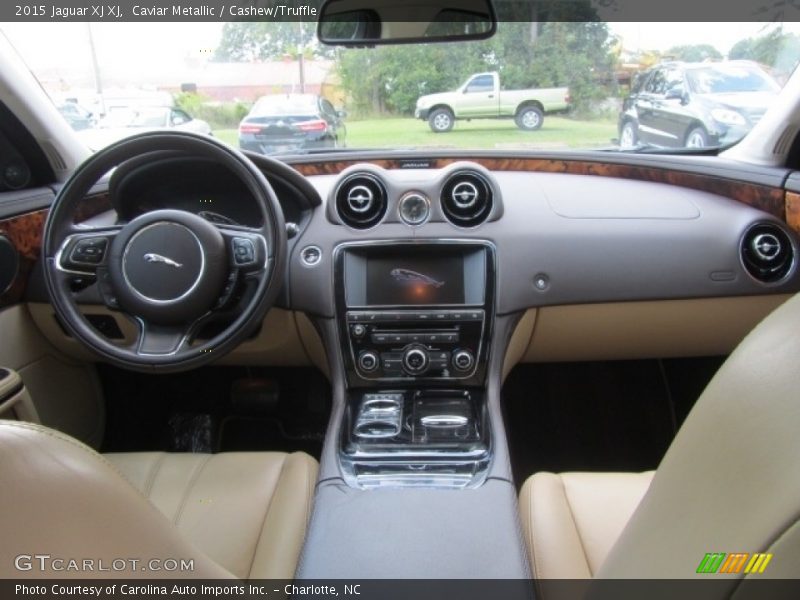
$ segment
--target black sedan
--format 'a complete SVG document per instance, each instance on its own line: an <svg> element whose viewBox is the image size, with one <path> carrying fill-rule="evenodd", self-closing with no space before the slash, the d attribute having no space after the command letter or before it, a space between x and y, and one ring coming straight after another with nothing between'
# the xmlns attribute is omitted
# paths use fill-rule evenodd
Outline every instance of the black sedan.
<svg viewBox="0 0 800 600"><path fill-rule="evenodd" d="M755 63L748 61L728 61L717 63L686 63L676 62L664 63L642 74L637 80L630 95L625 99L619 121L620 147L629 150L637 146L682 147L696 148L710 146L725 146L737 142L759 121L779 90L778 84Z"/></svg>
<svg viewBox="0 0 800 600"><path fill-rule="evenodd" d="M344 145L346 131L343 121L344 113L336 110L328 100L320 96L309 94L280 94L261 97L239 125L239 148L265 154L288 153L302 150L324 148L332 148Z"/></svg>

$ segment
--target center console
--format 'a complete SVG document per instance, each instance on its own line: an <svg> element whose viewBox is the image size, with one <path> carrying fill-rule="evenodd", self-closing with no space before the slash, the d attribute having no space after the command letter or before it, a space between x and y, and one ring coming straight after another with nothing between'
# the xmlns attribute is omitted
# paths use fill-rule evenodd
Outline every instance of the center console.
<svg viewBox="0 0 800 600"><path fill-rule="evenodd" d="M482 484L491 456L491 443L483 390L487 367L493 321L495 248L486 241L391 242L347 243L337 248L334 261L337 310L337 323L348 391L338 457L347 482L357 487L398 486L470 487Z"/></svg>

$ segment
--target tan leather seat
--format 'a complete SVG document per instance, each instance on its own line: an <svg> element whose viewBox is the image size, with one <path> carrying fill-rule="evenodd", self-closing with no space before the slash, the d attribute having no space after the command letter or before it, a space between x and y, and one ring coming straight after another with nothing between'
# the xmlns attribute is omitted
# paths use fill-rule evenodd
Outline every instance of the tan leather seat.
<svg viewBox="0 0 800 600"><path fill-rule="evenodd" d="M569 579L590 578L597 572L647 490L654 473L650 471L643 473L570 473L556 474L544 472L537 473L526 481L520 493L520 515L525 533L529 556L536 577L551 579Z"/></svg>
<svg viewBox="0 0 800 600"><path fill-rule="evenodd" d="M3 540L15 542L0 544L0 577L93 577L293 578L304 537L317 473L317 461L302 453L256 453L188 454L142 453L101 455L68 436L40 426L12 421L0 421L0 530ZM121 570L99 571L101 559L108 568L114 559L141 560L134 568L127 562ZM193 560L192 570L173 571L169 560ZM68 570L70 559L94 561L91 569ZM51 556L46 560L34 558L37 552Z"/></svg>
<svg viewBox="0 0 800 600"><path fill-rule="evenodd" d="M708 576L696 572L706 553L772 553L768 568L756 577L797 577L800 572L800 377L800 294L774 311L741 342L705 389L677 435L655 474L538 473L525 482L520 497L520 514L534 573L537 578L688 578ZM718 586L709 592L728 594L745 574L743 570L730 576L730 587Z"/></svg>

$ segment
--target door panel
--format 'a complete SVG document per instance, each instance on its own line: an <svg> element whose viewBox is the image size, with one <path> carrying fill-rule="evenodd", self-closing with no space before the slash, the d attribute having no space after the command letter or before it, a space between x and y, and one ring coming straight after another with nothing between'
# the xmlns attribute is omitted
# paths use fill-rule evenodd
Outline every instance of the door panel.
<svg viewBox="0 0 800 600"><path fill-rule="evenodd" d="M499 98L495 83L495 79L490 75L480 75L472 79L464 89L458 102L457 116L462 117L494 117L499 115Z"/></svg>

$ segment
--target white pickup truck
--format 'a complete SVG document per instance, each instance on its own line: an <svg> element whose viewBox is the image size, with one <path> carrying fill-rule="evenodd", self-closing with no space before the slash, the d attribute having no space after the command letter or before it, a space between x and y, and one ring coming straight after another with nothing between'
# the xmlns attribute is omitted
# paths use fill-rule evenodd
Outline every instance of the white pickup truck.
<svg viewBox="0 0 800 600"><path fill-rule="evenodd" d="M456 119L514 118L519 129L532 131L538 129L542 126L545 113L567 110L570 100L568 87L554 88L511 90L501 90L498 72L473 74L464 84L454 91L421 96L416 103L415 118L427 120L432 131L439 133L450 131Z"/></svg>

